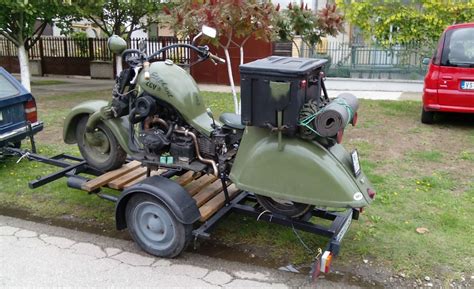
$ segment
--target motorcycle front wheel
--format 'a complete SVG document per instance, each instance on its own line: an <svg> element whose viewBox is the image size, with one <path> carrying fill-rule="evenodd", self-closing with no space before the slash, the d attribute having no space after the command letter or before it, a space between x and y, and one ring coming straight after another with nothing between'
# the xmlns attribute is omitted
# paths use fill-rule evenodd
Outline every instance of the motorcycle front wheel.
<svg viewBox="0 0 474 289"><path fill-rule="evenodd" d="M94 144L88 142L85 135L86 125L88 120L88 116L80 118L76 128L76 138L79 149L82 156L87 162L91 166L101 171L110 171L121 167L125 161L127 155L120 145L112 132L104 123L100 122L97 126L93 136L96 138L96 143Z"/></svg>
<svg viewBox="0 0 474 289"><path fill-rule="evenodd" d="M315 206L306 204L294 202L286 200L273 198L260 195L255 195L258 202L263 208L273 213L283 215L292 218L297 218L302 216L315 207Z"/></svg>

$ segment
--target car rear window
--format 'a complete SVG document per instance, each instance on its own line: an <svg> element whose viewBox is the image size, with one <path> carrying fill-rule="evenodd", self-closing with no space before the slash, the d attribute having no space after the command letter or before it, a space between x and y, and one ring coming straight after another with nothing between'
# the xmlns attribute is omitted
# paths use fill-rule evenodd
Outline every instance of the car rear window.
<svg viewBox="0 0 474 289"><path fill-rule="evenodd" d="M19 94L20 92L11 82L2 75L0 75L0 99L9 97L14 96Z"/></svg>
<svg viewBox="0 0 474 289"><path fill-rule="evenodd" d="M443 51L441 64L447 66L474 67L474 27L467 28L460 28L447 31Z"/></svg>

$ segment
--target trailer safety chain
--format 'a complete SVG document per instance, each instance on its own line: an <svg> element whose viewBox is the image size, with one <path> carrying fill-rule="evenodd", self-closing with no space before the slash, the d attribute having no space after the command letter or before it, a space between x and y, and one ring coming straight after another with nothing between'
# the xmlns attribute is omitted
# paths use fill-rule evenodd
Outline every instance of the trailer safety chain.
<svg viewBox="0 0 474 289"><path fill-rule="evenodd" d="M314 254L315 253L302 239L296 230L293 225L293 222L292 225L292 229L297 238L303 246L310 254ZM319 250L321 250L320 247Z"/></svg>
<svg viewBox="0 0 474 289"><path fill-rule="evenodd" d="M21 162L22 159L27 158L28 160L30 153L29 151L24 152L26 153L21 154L21 155L17 161L16 162L17 164Z"/></svg>
<svg viewBox="0 0 474 289"><path fill-rule="evenodd" d="M261 212L258 216L256 220L259 221L259 219L262 218L260 217L266 213L272 213L270 211L266 210L265 210ZM272 220L273 215L271 214L270 214L270 218L269 222L273 221Z"/></svg>

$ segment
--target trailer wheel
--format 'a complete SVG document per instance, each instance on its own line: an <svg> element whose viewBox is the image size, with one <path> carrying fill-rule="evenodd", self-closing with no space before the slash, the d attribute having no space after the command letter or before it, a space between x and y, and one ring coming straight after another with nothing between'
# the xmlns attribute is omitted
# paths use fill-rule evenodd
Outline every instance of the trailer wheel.
<svg viewBox="0 0 474 289"><path fill-rule="evenodd" d="M282 215L293 218L297 218L302 216L315 206L311 205L300 203L272 198L260 195L255 195L258 202L261 205L267 210L273 213Z"/></svg>
<svg viewBox="0 0 474 289"><path fill-rule="evenodd" d="M88 119L87 115L79 120L76 129L76 137L78 146L81 154L88 164L97 169L104 171L110 171L118 168L122 166L126 159L127 154L126 153L119 144L116 138L112 132L104 123L100 122L97 126L97 132L101 140L100 145L93 145L86 142L85 133L86 126Z"/></svg>
<svg viewBox="0 0 474 289"><path fill-rule="evenodd" d="M169 258L173 258L179 255L186 247L191 239L192 233L192 225L179 222L167 206L152 196L145 194L136 194L128 201L126 209L126 220L129 231L135 242L145 251L156 256Z"/></svg>

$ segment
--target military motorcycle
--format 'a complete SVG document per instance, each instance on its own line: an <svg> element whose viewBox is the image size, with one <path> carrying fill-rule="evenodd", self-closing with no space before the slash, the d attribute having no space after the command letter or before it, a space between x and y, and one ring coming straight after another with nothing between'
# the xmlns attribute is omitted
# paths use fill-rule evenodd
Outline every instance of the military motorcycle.
<svg viewBox="0 0 474 289"><path fill-rule="evenodd" d="M238 189L254 193L261 206L269 212L297 219L314 207L347 208L363 208L372 202L375 192L361 169L357 150L350 153L340 144L345 127L350 124L355 125L357 120L357 99L349 95L342 95L331 101L327 96L322 69L326 60L271 56L240 66L242 114L222 113L218 121L207 107L194 80L188 72L168 59L158 60L166 50L178 47L191 50L197 54L197 62L209 60L216 64L226 62L210 52L209 47L193 44L203 34L215 38L216 30L203 26L203 31L195 37L192 44L175 44L164 47L147 56L144 49L126 49L127 43L116 35L108 39L111 52L121 54L129 67L121 72L116 80L111 101L87 101L73 108L65 120L64 141L69 144L77 144L82 155L89 165L101 171L109 171L121 167L128 157L139 161L151 171L163 169L215 175L224 182L233 182ZM172 257L183 248L185 242L181 240L170 249L162 249L161 240L150 241L146 235L131 231L132 237L148 252L156 255ZM176 231L188 235L190 224L171 214L173 225L181 228ZM127 217L127 222L133 222L133 218Z"/></svg>

